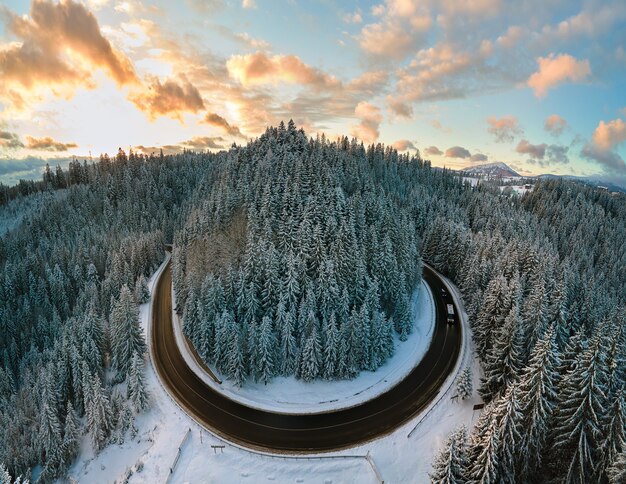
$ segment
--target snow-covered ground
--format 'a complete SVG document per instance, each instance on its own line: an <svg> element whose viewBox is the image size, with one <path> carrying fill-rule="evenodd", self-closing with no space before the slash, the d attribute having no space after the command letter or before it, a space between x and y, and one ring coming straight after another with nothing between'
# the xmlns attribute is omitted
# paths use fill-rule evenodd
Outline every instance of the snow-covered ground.
<svg viewBox="0 0 626 484"><path fill-rule="evenodd" d="M503 191L508 188L509 188L514 192L521 196L530 191L532 191L534 185L530 185L527 189L525 185L510 185L508 186L501 186L499 187L501 191Z"/></svg>
<svg viewBox="0 0 626 484"><path fill-rule="evenodd" d="M478 384L480 373L469 338L465 338L461 361L442 387L440 395L427 410L388 435L357 447L337 452L306 456L269 455L250 451L224 441L210 434L191 419L173 402L160 384L151 364L146 366L146 381L151 394L151 409L136 419L138 434L121 445L111 445L94 457L86 438L79 459L70 470L70 477L78 482L101 483L123 482L127 478L129 483L195 483L200 482L254 484L263 482L280 483L318 483L329 484L352 483L366 484L380 482L377 472L386 483L427 483L433 456L450 432L459 424L472 425L479 415L472 411L472 405L480 400L476 397L470 401L456 403L450 397L456 394L455 374L467 364L473 365L474 387ZM142 325L146 331L150 315L148 304L141 306ZM180 451L180 457L172 473L169 472L189 428L190 433ZM154 275L150 282L151 291L155 280ZM468 327L465 316L463 324L466 331Z"/></svg>
<svg viewBox="0 0 626 484"><path fill-rule="evenodd" d="M328 381L319 380L307 383L292 377L276 377L267 385L249 380L240 388L225 379L221 385L216 383L197 363L193 356L188 352L182 333L182 325L177 315L173 312L177 340L186 361L196 374L217 391L221 392L230 398L252 407L275 412L296 414L324 412L357 405L387 391L407 376L422 359L430 344L435 324L435 312L433 299L429 286L422 281L413 294L411 301L413 313L415 317L413 332L406 341L402 343L396 336L394 354L387 362L374 372L364 371L352 380ZM215 368L210 367L214 373L220 376Z"/></svg>

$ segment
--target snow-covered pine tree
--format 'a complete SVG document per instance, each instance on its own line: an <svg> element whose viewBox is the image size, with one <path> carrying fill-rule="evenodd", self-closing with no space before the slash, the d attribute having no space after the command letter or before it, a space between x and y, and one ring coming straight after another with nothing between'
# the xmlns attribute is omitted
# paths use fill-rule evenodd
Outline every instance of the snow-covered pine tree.
<svg viewBox="0 0 626 484"><path fill-rule="evenodd" d="M317 377L320 371L322 352L317 327L314 325L309 335L305 340L301 353L297 376L305 381L310 381Z"/></svg>
<svg viewBox="0 0 626 484"><path fill-rule="evenodd" d="M139 324L139 318L138 309L136 305L132 293L125 284L121 289L119 298L114 304L110 315L111 341L112 365L116 370L119 379L123 380L127 377L130 367L132 356L135 352L141 356L145 355L146 347L142 329Z"/></svg>
<svg viewBox="0 0 626 484"><path fill-rule="evenodd" d="M79 442L81 434L81 424L78 416L70 402L68 402L66 411L64 428L63 443L63 460L66 466L70 464L78 454L79 448Z"/></svg>
<svg viewBox="0 0 626 484"><path fill-rule="evenodd" d="M468 463L465 474L468 482L480 484L494 484L499 482L498 468L500 443L501 439L500 433L500 428L497 421L498 417L495 406L492 404L484 409L470 437L470 442L468 450Z"/></svg>
<svg viewBox="0 0 626 484"><path fill-rule="evenodd" d="M519 447L521 466L521 479L527 479L535 473L541 466L545 448L545 444L556 403L556 388L559 377L557 369L560 363L554 328L551 326L537 343L533 351L528 365L523 371L520 377L520 391L519 395L521 410L523 415L522 436L522 441Z"/></svg>
<svg viewBox="0 0 626 484"><path fill-rule="evenodd" d="M600 422L605 406L606 361L600 338L596 336L588 348L579 355L576 366L565 376L563 391L559 396L557 403L556 425L553 430L554 453L556 458L551 464L562 465L567 469L566 478L568 482L588 482L596 473L598 469L599 438L601 434Z"/></svg>
<svg viewBox="0 0 626 484"><path fill-rule="evenodd" d="M91 377L87 376L89 383L89 390L85 404L86 410L87 428L89 432L94 450L99 451L105 446L112 427L112 418L111 409L109 403L109 397L106 391L102 386L100 378L96 375L91 375Z"/></svg>
<svg viewBox="0 0 626 484"><path fill-rule="evenodd" d="M40 421L38 443L41 447L43 460L51 469L49 473L53 476L57 474L57 470L60 464L60 449L62 441L62 424L58 412L58 398L57 390L53 381L54 376L51 369L47 369L43 371L41 384L43 387L43 394L41 412L39 416Z"/></svg>
<svg viewBox="0 0 626 484"><path fill-rule="evenodd" d="M481 380L481 386L479 393L485 402L489 402L492 398L505 390L517 376L522 366L522 356L524 352L524 341L518 307L515 303L506 317L501 328L497 332L492 345L483 361L484 376Z"/></svg>
<svg viewBox="0 0 626 484"><path fill-rule="evenodd" d="M226 376L234 381L236 385L241 386L245 380L246 376L244 353L245 344L241 330L230 311L225 310L222 314L223 334L226 339L225 348L225 365L223 365L223 371Z"/></svg>
<svg viewBox="0 0 626 484"><path fill-rule="evenodd" d="M148 302L150 298L150 293L147 282L145 277L142 273L137 280L135 286L134 292L135 300L137 304L143 304Z"/></svg>
<svg viewBox="0 0 626 484"><path fill-rule="evenodd" d="M259 330L258 349L258 380L266 384L267 384L276 373L275 364L275 359L276 341L272 326L272 321L269 316L264 316L261 322Z"/></svg>
<svg viewBox="0 0 626 484"><path fill-rule="evenodd" d="M467 365L464 369L460 374L458 378L457 385L457 393L460 399L464 400L468 399L472 397L473 389L473 377L471 365Z"/></svg>
<svg viewBox="0 0 626 484"><path fill-rule="evenodd" d="M492 345L492 339L499 330L510 311L510 295L507 282L503 275L499 275L490 281L483 296L483 304L477 318L472 326L474 339L479 356L484 359Z"/></svg>
<svg viewBox="0 0 626 484"><path fill-rule="evenodd" d="M144 380L144 370L143 357L136 352L134 352L131 359L131 363L127 383L127 397L131 402L136 412L144 410L148 407L149 398L149 394L146 388Z"/></svg>
<svg viewBox="0 0 626 484"><path fill-rule="evenodd" d="M460 426L449 436L433 462L433 469L429 475L433 484L464 484L466 481L464 473L467 465L467 432L465 426Z"/></svg>
<svg viewBox="0 0 626 484"><path fill-rule="evenodd" d="M325 379L331 379L336 376L338 361L338 357L340 341L340 334L337 326L335 313L333 312L330 316L326 329L326 341L323 350L323 369L322 374Z"/></svg>

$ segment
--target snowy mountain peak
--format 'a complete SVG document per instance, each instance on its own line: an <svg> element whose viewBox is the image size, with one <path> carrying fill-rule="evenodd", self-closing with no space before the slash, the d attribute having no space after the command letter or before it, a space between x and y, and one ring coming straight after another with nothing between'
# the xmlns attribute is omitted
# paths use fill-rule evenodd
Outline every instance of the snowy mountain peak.
<svg viewBox="0 0 626 484"><path fill-rule="evenodd" d="M520 175L512 169L506 164L502 162L494 162L496 163L491 163L467 167L463 171L469 174L476 175L492 177L520 177Z"/></svg>

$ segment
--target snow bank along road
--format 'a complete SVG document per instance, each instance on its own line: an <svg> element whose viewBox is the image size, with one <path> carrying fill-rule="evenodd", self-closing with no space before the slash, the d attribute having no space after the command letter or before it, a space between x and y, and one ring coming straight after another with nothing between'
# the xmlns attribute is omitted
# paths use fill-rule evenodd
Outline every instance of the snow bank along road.
<svg viewBox="0 0 626 484"><path fill-rule="evenodd" d="M153 300L152 327L150 333L151 355L155 369L164 386L179 405L194 419L219 436L244 446L263 450L289 452L315 452L333 450L357 444L388 433L427 406L454 367L459 354L462 337L458 318L459 310L455 308L457 322L453 325L447 324L446 304L453 304L452 297L442 297L443 282L435 272L424 266L424 278L433 293L436 309L436 325L430 347L421 361L408 376L388 391L367 402L350 408L322 413L297 415L276 413L252 408L231 400L202 381L186 363L176 343L172 321L171 270L169 262L157 281Z"/></svg>

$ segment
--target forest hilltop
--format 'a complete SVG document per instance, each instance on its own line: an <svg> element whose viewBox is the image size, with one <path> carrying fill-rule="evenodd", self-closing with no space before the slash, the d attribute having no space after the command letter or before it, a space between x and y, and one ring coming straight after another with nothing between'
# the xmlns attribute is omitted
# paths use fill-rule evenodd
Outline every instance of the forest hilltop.
<svg viewBox="0 0 626 484"><path fill-rule="evenodd" d="M19 215L0 240L0 480L20 476L48 482L63 475L76 457L85 436L96 451L133 437L134 418L151 403L142 379L147 347L138 320L137 305L149 297L145 281L165 258L164 244L173 242L173 284L186 333L202 357L242 385L249 378L265 382L276 375L293 374L302 379L344 379L380 365L393 353L395 338L402 339L412 330L407 298L421 277L421 257L448 276L461 290L484 375L479 391L486 405L474 427L455 430L433 464L433 482L624 482L626 475L626 277L626 197L563 180L538 180L532 191L521 196L504 194L490 185L467 186L455 172L433 169L428 161L379 144L366 146L354 139L309 138L292 123L279 124L248 144L217 153L186 152L171 156L124 153L92 163L74 161L67 170L46 170L41 181L1 190L3 209Z"/></svg>

